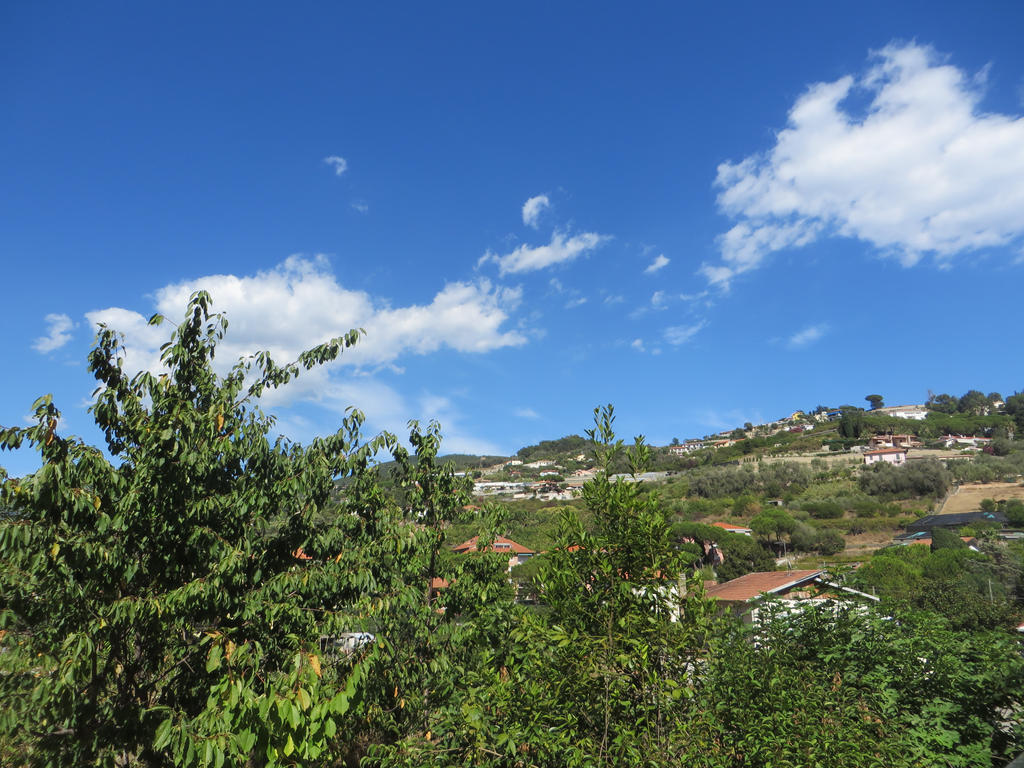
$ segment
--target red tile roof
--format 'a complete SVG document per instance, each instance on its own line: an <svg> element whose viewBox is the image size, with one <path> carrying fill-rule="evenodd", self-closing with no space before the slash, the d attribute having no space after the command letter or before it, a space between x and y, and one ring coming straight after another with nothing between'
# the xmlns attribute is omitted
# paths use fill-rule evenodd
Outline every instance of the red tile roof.
<svg viewBox="0 0 1024 768"><path fill-rule="evenodd" d="M714 522L710 525L724 529L728 531L749 531L753 530L748 527L732 525L727 523L721 522Z"/></svg>
<svg viewBox="0 0 1024 768"><path fill-rule="evenodd" d="M777 593L788 587L796 586L802 583L811 581L824 573L819 570L797 570L793 571L755 572L707 589L706 593L708 597L712 597L725 601L747 601L763 593Z"/></svg>
<svg viewBox="0 0 1024 768"><path fill-rule="evenodd" d="M504 537L499 536L495 538L492 546L488 548L489 551L512 552L519 554L535 554L534 552L512 540ZM477 551L479 548L479 536L475 536L452 549L453 551L461 553L471 551Z"/></svg>

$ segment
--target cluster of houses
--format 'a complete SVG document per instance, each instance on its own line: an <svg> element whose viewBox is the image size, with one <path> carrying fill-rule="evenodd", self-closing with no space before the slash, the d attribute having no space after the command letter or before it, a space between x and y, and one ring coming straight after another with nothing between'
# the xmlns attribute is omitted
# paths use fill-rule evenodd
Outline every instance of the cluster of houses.
<svg viewBox="0 0 1024 768"><path fill-rule="evenodd" d="M682 456L707 448L720 448L729 447L736 444L738 440L734 438L726 437L720 435L715 438L701 439L690 439L678 445L669 446L668 449L671 454L678 456Z"/></svg>
<svg viewBox="0 0 1024 768"><path fill-rule="evenodd" d="M502 496L518 499L536 498L550 500L568 500L574 498L583 484L584 480L572 480L562 483L542 479L538 481L483 481L475 482L473 492L475 496L492 497Z"/></svg>

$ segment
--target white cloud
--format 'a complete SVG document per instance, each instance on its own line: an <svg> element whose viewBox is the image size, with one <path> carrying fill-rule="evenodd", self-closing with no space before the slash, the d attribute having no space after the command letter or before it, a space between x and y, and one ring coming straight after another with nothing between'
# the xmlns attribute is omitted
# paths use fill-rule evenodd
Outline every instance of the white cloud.
<svg viewBox="0 0 1024 768"><path fill-rule="evenodd" d="M652 307L656 309L661 309L665 308L667 299L664 291L659 290L653 293L650 302Z"/></svg>
<svg viewBox="0 0 1024 768"><path fill-rule="evenodd" d="M503 329L522 296L519 290L492 285L488 280L448 283L428 304L394 307L361 291L346 289L339 285L325 258L309 259L294 255L274 269L249 276L213 275L166 286L155 291L156 310L177 322L191 293L202 288L212 294L215 310L225 312L230 322L230 331L219 349L218 362L225 366L257 350L268 350L277 362L289 362L304 349L358 327L366 329L366 336L334 365L364 367L388 365L402 355L431 353L445 347L464 352L483 352L526 343L526 336L519 331ZM158 348L168 335L167 329L150 327L140 313L117 307L87 313L90 324L103 322L127 335L127 366L133 370L158 368ZM302 390L302 383L285 391Z"/></svg>
<svg viewBox="0 0 1024 768"><path fill-rule="evenodd" d="M630 346L634 349L642 352L645 351L644 341L640 338L635 338L632 342Z"/></svg>
<svg viewBox="0 0 1024 768"><path fill-rule="evenodd" d="M520 418L535 420L540 419L540 414L533 409L528 407L522 407L515 410L515 415Z"/></svg>
<svg viewBox="0 0 1024 768"><path fill-rule="evenodd" d="M565 307L567 309L571 309L576 308L585 304L589 300L585 297L576 297L566 302Z"/></svg>
<svg viewBox="0 0 1024 768"><path fill-rule="evenodd" d="M712 283L726 288L734 276L758 267L770 252L805 245L823 237L838 236L860 239L909 266L929 255L944 264L955 256L987 247L1009 245L1024 233L1024 118L978 110L985 76L973 77L946 62L928 46L894 43L872 54L870 67L862 74L813 85L794 103L785 126L768 152L718 166L719 209L737 221L719 240L722 264L705 264L700 271ZM862 114L847 106L851 96L870 101Z"/></svg>
<svg viewBox="0 0 1024 768"><path fill-rule="evenodd" d="M667 266L671 261L661 253L652 262L648 267L644 269L645 274L652 274Z"/></svg>
<svg viewBox="0 0 1024 768"><path fill-rule="evenodd" d="M489 251L479 260L478 265L490 261L497 263L501 275L534 271L556 264L571 261L593 250L611 238L611 237L594 233L584 233L570 237L561 232L555 231L548 245L534 247L523 244L508 254L500 256Z"/></svg>
<svg viewBox="0 0 1024 768"><path fill-rule="evenodd" d="M828 325L823 323L808 327L796 333L788 339L788 345L792 348L797 348L809 345L823 337L828 332Z"/></svg>
<svg viewBox="0 0 1024 768"><path fill-rule="evenodd" d="M522 219L524 224L532 228L536 229L538 225L540 214L546 209L550 207L550 202L547 195L539 195L530 198L525 202L522 208Z"/></svg>
<svg viewBox="0 0 1024 768"><path fill-rule="evenodd" d="M707 322L703 320L691 325L672 326L665 329L664 334L664 338L667 343L676 346L681 345L689 341L701 330L706 326Z"/></svg>
<svg viewBox="0 0 1024 768"><path fill-rule="evenodd" d="M324 162L333 168L334 171L337 176L342 176L347 170L347 162L345 158L335 155L324 157Z"/></svg>
<svg viewBox="0 0 1024 768"><path fill-rule="evenodd" d="M362 201L356 201L351 204L352 209L362 214L366 214L369 210L368 204Z"/></svg>
<svg viewBox="0 0 1024 768"><path fill-rule="evenodd" d="M41 353L48 353L60 348L70 341L72 337L70 332L75 325L67 314L47 314L44 319L48 326L47 335L37 338L32 345L33 349Z"/></svg>

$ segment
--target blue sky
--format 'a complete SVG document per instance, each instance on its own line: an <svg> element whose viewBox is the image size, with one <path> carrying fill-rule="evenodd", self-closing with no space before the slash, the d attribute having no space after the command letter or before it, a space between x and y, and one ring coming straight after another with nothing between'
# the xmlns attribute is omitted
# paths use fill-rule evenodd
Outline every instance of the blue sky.
<svg viewBox="0 0 1024 768"><path fill-rule="evenodd" d="M929 392L1016 391L1022 388L1019 299L1024 279L1024 8L1015 3L737 3L706 7L677 4L479 4L107 4L6 4L0 15L0 255L5 275L0 330L7 357L0 380L0 425L24 425L34 397L51 391L65 415L61 429L99 443L86 409L93 386L84 363L98 321L126 332L129 366L154 367L160 341L142 322L155 310L177 318L190 291L205 287L231 322L224 358L267 348L283 359L356 325L369 333L352 355L264 404L298 441L335 428L349 404L366 411L369 430L401 430L408 418L441 419L450 451L506 453L538 440L582 431L597 403L615 403L622 433L661 443L779 417L797 408L854 403L877 391L891 404L922 402ZM34 458L18 453L0 459L15 474L31 470Z"/></svg>

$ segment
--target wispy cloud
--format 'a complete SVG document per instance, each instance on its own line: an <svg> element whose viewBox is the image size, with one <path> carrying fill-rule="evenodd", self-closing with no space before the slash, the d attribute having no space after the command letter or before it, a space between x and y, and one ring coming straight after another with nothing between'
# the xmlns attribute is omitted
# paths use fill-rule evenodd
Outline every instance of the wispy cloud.
<svg viewBox="0 0 1024 768"><path fill-rule="evenodd" d="M774 251L806 245L824 237L858 238L909 266L930 255L942 265L956 256L988 247L1007 245L1024 236L1024 151L1024 117L979 110L986 71L974 76L950 64L929 46L893 43L871 54L870 65L863 73L812 85L794 104L770 151L718 166L719 208L737 222L720 238L721 264L705 264L700 271L710 282L726 289L733 277L756 268ZM858 111L847 102L853 96L869 98L867 109Z"/></svg>
<svg viewBox="0 0 1024 768"><path fill-rule="evenodd" d="M557 264L569 262L595 249L609 240L610 236L593 233L583 233L570 237L561 232L555 231L548 245L536 246L522 245L506 255L498 255L489 251L478 261L478 266L489 261L497 263L501 275L535 271Z"/></svg>
<svg viewBox="0 0 1024 768"><path fill-rule="evenodd" d="M669 264L670 260L662 254L659 254L645 270L644 269L645 274L652 274L660 270Z"/></svg>
<svg viewBox="0 0 1024 768"><path fill-rule="evenodd" d="M583 305L587 303L588 299L585 297L576 297L566 302L565 307L567 309L571 309L576 308Z"/></svg>
<svg viewBox="0 0 1024 768"><path fill-rule="evenodd" d="M75 325L67 314L47 314L44 319L48 326L47 335L37 338L32 345L32 348L41 353L51 352L62 347L70 341L72 337L70 332Z"/></svg>
<svg viewBox="0 0 1024 768"><path fill-rule="evenodd" d="M550 207L550 201L547 195L540 195L529 198L522 207L522 220L525 225L535 229L537 228L541 213L546 209Z"/></svg>
<svg viewBox="0 0 1024 768"><path fill-rule="evenodd" d="M688 342L700 331L707 325L707 321L702 320L694 324L688 325L671 326L665 329L664 334L664 338L667 343L676 346L684 344Z"/></svg>
<svg viewBox="0 0 1024 768"><path fill-rule="evenodd" d="M340 156L332 155L324 158L324 162L333 168L334 171L337 176L341 176L346 172L348 165L346 159Z"/></svg>
<svg viewBox="0 0 1024 768"><path fill-rule="evenodd" d="M816 342L828 332L829 328L827 324L822 323L810 326L796 333L788 339L787 345L791 348L800 348Z"/></svg>
<svg viewBox="0 0 1024 768"><path fill-rule="evenodd" d="M355 201L351 203L351 208L361 214L366 214L369 210L369 205L363 201Z"/></svg>
<svg viewBox="0 0 1024 768"><path fill-rule="evenodd" d="M539 413L537 413L534 409L527 407L522 407L515 410L515 415L520 418L532 420L536 420L541 418Z"/></svg>

